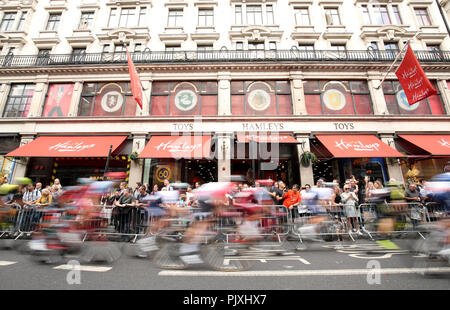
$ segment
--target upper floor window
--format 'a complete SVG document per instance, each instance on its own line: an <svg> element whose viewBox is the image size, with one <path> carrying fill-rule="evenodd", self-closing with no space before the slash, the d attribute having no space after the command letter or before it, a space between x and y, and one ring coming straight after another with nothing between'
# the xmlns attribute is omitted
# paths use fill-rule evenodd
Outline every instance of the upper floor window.
<svg viewBox="0 0 450 310"><path fill-rule="evenodd" d="M198 26L214 26L214 14L213 9L199 9L198 18Z"/></svg>
<svg viewBox="0 0 450 310"><path fill-rule="evenodd" d="M165 47L165 51L168 52L176 52L181 51L181 45L169 45Z"/></svg>
<svg viewBox="0 0 450 310"><path fill-rule="evenodd" d="M36 61L36 65L39 66L43 66L48 64L50 59L50 55L51 49L39 49Z"/></svg>
<svg viewBox="0 0 450 310"><path fill-rule="evenodd" d="M263 24L273 25L275 21L274 16L274 6L271 4L265 4L261 5L255 4L246 4L242 5L240 4L234 6L234 23L238 25L246 24L249 25L265 25ZM245 15L245 20L243 19Z"/></svg>
<svg viewBox="0 0 450 310"><path fill-rule="evenodd" d="M42 116L45 117L65 117L69 116L70 109L72 96L74 88L74 84L50 84L47 93L45 102L43 107Z"/></svg>
<svg viewBox="0 0 450 310"><path fill-rule="evenodd" d="M415 8L414 10L418 21L420 26L429 26L431 25L431 21L426 8Z"/></svg>
<svg viewBox="0 0 450 310"><path fill-rule="evenodd" d="M394 42L384 42L385 49L387 53L390 57L396 57L396 56L399 51L398 44Z"/></svg>
<svg viewBox="0 0 450 310"><path fill-rule="evenodd" d="M198 45L197 47L197 51L202 52L208 52L213 51L213 45Z"/></svg>
<svg viewBox="0 0 450 310"><path fill-rule="evenodd" d="M80 22L78 28L78 29L82 30L91 29L93 22L94 16L94 12L82 12L81 15Z"/></svg>
<svg viewBox="0 0 450 310"><path fill-rule="evenodd" d="M417 115L446 115L445 111L440 93L435 81L430 81L433 86L438 92L437 94L422 100L412 105L409 104L403 89L398 81L385 81L382 85L384 95L389 114L399 115L397 114L406 115L410 114Z"/></svg>
<svg viewBox="0 0 450 310"><path fill-rule="evenodd" d="M5 14L4 12L3 18L0 25L0 30L3 31L9 31L13 29L14 24L17 13L13 12L6 12Z"/></svg>
<svg viewBox="0 0 450 310"><path fill-rule="evenodd" d="M373 11L375 19L375 23L378 24L391 24L391 21L388 12L387 6L385 5L374 5L373 7Z"/></svg>
<svg viewBox="0 0 450 310"><path fill-rule="evenodd" d="M132 116L136 114L136 102L132 96L130 83L122 82L116 83L85 83L83 86L81 98L78 112L78 116Z"/></svg>
<svg viewBox="0 0 450 310"><path fill-rule="evenodd" d="M262 50L266 49L264 47L264 42L249 42L248 45L248 50L252 51L253 50Z"/></svg>
<svg viewBox="0 0 450 310"><path fill-rule="evenodd" d="M262 19L262 6L260 5L249 5L246 7L247 13L247 23L250 25L259 25L263 24Z"/></svg>
<svg viewBox="0 0 450 310"><path fill-rule="evenodd" d="M27 117L28 115L31 104L31 102L34 92L34 84L16 84L12 85L7 100L3 114L3 117Z"/></svg>
<svg viewBox="0 0 450 310"><path fill-rule="evenodd" d="M325 12L326 22L328 26L335 25L341 25L341 23L338 8L325 8Z"/></svg>
<svg viewBox="0 0 450 310"><path fill-rule="evenodd" d="M299 44L298 49L301 51L314 51L314 45L312 44Z"/></svg>
<svg viewBox="0 0 450 310"><path fill-rule="evenodd" d="M309 12L308 8L299 8L295 9L295 14L296 24L300 26L308 26L310 25L310 21Z"/></svg>
<svg viewBox="0 0 450 310"><path fill-rule="evenodd" d="M362 4L361 7L361 11L363 18L363 22L366 26L372 24L377 25L402 24L401 14L400 14L398 5L386 4L388 5L382 4Z"/></svg>
<svg viewBox="0 0 450 310"><path fill-rule="evenodd" d="M303 86L304 84L305 101L308 103L306 107L308 114L315 115L339 114L354 115L369 115L373 114L372 105L368 85L366 81L337 81L315 80L305 80Z"/></svg>
<svg viewBox="0 0 450 310"><path fill-rule="evenodd" d="M274 24L274 16L273 5L266 5L266 16L267 24Z"/></svg>
<svg viewBox="0 0 450 310"><path fill-rule="evenodd" d="M276 81L231 81L231 107L232 115L246 115L250 116L273 115L288 115L292 114L291 90L289 81L278 80Z"/></svg>
<svg viewBox="0 0 450 310"><path fill-rule="evenodd" d="M137 7L131 8L113 8L111 9L108 23L108 27L112 28L121 27L132 27L143 26L145 23L146 7Z"/></svg>
<svg viewBox="0 0 450 310"><path fill-rule="evenodd" d="M168 22L167 26L170 27L179 27L183 25L183 10L175 9L169 9L168 18Z"/></svg>
<svg viewBox="0 0 450 310"><path fill-rule="evenodd" d="M399 10L398 5L392 5L393 14L395 23L399 25L403 24L402 23L402 20L401 15Z"/></svg>
<svg viewBox="0 0 450 310"><path fill-rule="evenodd" d="M240 5L236 5L235 8L235 24L237 24L239 25L243 23L242 16L242 6Z"/></svg>
<svg viewBox="0 0 450 310"><path fill-rule="evenodd" d="M152 90L150 106L150 115L168 115L172 116L193 115L217 115L218 109L218 81L202 81L176 82L156 81L152 83Z"/></svg>
<svg viewBox="0 0 450 310"><path fill-rule="evenodd" d="M51 13L50 15L49 13L49 18L47 23L46 30L50 30L54 31L58 29L61 18L61 13Z"/></svg>

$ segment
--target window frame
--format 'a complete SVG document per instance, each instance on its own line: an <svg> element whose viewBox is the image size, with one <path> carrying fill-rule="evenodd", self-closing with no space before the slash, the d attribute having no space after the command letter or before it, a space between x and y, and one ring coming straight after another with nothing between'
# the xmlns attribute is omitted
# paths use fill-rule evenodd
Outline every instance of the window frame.
<svg viewBox="0 0 450 310"><path fill-rule="evenodd" d="M169 115L170 107L170 102L171 96L176 96L173 92L173 86L186 82L181 80L179 81L154 81L157 82L167 83L167 89L163 92L153 92L154 88L152 86L152 92L150 96L149 111L149 115L159 117L157 116L162 116L177 117L177 115ZM219 115L219 102L218 98L219 86L217 81L213 80L199 80L190 82L196 86L200 91L197 93L198 97L198 113L193 115L198 116L196 115L202 116L202 96L216 96L216 115ZM166 111L165 115L155 114L152 115L151 110L152 112L152 104L153 98L158 96L167 96ZM216 82L217 88L215 92L202 92L202 83L208 83L211 82Z"/></svg>
<svg viewBox="0 0 450 310"><path fill-rule="evenodd" d="M57 31L61 22L62 16L62 12L50 12L49 15L47 22L47 24L45 30L48 31ZM52 20L52 17L58 17L58 19L54 20Z"/></svg>
<svg viewBox="0 0 450 310"><path fill-rule="evenodd" d="M4 12L2 19L0 23L0 31L14 31L13 27L14 27L18 14L17 10L16 12ZM12 18L6 19L7 16L9 16L12 15ZM5 25L7 26L6 29L3 29L4 24Z"/></svg>
<svg viewBox="0 0 450 310"><path fill-rule="evenodd" d="M311 91L305 90L303 95L319 95L320 99L321 111L321 115L351 115L360 116L371 115L375 115L374 106L372 98L367 80L359 79L353 79L341 81L342 80L327 80L314 79L310 80L304 80L306 81L313 82L313 81L317 83L317 91ZM348 83L349 93L352 98L352 103L354 114L349 114L331 113L325 114L325 104L323 100L323 96L326 91L321 90L321 82L326 83L335 81L337 82L342 82L340 83L346 82ZM370 108L373 114L361 114L357 113L357 108L355 102L355 95L367 95L369 100ZM351 82L362 82L360 81L366 82L367 88L367 92L357 91L353 90L351 86ZM309 115L315 115L317 114L312 114L306 113Z"/></svg>
<svg viewBox="0 0 450 310"><path fill-rule="evenodd" d="M95 15L95 11L82 11L81 14L79 24L77 30L89 30L92 28L94 20ZM88 17L87 19L82 18L85 16L89 16ZM84 28L81 26L85 24L86 25Z"/></svg>
<svg viewBox="0 0 450 310"><path fill-rule="evenodd" d="M311 26L311 21L310 17L309 8L307 7L296 7L294 10L294 14L295 18L296 26ZM303 23L306 17L307 18L307 23ZM301 19L299 24L298 16L302 16L299 18ZM303 12L306 12L306 14L301 13Z"/></svg>
<svg viewBox="0 0 450 310"><path fill-rule="evenodd" d="M395 100L395 108L397 113L396 114L392 114L389 112L390 115L413 115L436 116L441 116L441 114L432 114L432 110L430 102L428 97L420 101L426 100L426 106L429 112L429 114L424 114L406 113L402 113L402 110L399 105L397 98L395 90L396 89L395 85L398 85L403 89L401 85L398 81L394 80L385 80L383 83L381 87L383 94L384 99L386 100L386 95L391 96L393 96ZM437 91L436 97L437 96L439 96L441 104L442 104L442 109L444 112L443 116L444 115L448 115L448 111L446 111L446 109L442 95L439 89L439 87L435 87L434 83L437 84L434 80L432 84L433 86ZM383 84L386 85L385 83L390 83L390 88L394 91L388 91L386 92L383 86ZM397 83L399 84L394 84Z"/></svg>
<svg viewBox="0 0 450 310"><path fill-rule="evenodd" d="M198 13L198 22L197 26L200 27L213 27L214 25L214 9L212 8L199 8Z"/></svg>
<svg viewBox="0 0 450 310"><path fill-rule="evenodd" d="M415 15L420 27L432 26L433 24L432 20L427 7L414 7L414 11ZM424 24L423 21L423 17L426 17L428 24ZM425 14L418 14L418 11L425 12Z"/></svg>
<svg viewBox="0 0 450 310"><path fill-rule="evenodd" d="M12 84L3 110L2 117L5 118L19 118L28 117L29 109L27 115L27 116L22 115L25 113L27 104L28 103L22 104L23 100L27 100L25 101L31 100L34 95L36 85L31 83L25 83L21 84L19 83L17 84ZM8 108L8 106L17 106L21 107L23 104L23 110L20 110L16 111L16 115L12 116L6 116ZM23 88L20 95L12 95L15 86L23 86ZM31 95L24 95L28 85L33 85L33 94ZM12 105L11 103L11 99L13 99ZM17 101L19 101L19 104L16 104ZM31 102L30 105L31 107Z"/></svg>
<svg viewBox="0 0 450 310"><path fill-rule="evenodd" d="M178 9L170 9L168 10L168 14L167 27L182 27L183 25L183 23L184 9L180 9L176 8ZM181 11L181 15L180 13Z"/></svg>

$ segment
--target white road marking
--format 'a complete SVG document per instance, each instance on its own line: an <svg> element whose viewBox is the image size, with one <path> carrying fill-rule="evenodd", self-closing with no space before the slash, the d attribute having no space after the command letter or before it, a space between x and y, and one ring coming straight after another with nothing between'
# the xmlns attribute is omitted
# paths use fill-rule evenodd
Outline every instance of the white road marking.
<svg viewBox="0 0 450 310"><path fill-rule="evenodd" d="M166 270L158 273L159 276L222 276L235 277L269 276L338 276L361 275L366 275L375 271L372 269L339 269L337 270L297 270L295 271L291 270L255 271L238 271L232 272L210 271L200 271L178 270ZM380 274L411 274L424 272L441 273L450 273L450 267L442 267L440 268L388 268L380 269Z"/></svg>
<svg viewBox="0 0 450 310"><path fill-rule="evenodd" d="M81 265L80 267L79 265L79 270L82 271L100 272L104 272L108 271L112 269L112 267L93 266L85 266ZM73 270L75 266L71 265L61 265L56 267L52 268L54 269L61 270Z"/></svg>
<svg viewBox="0 0 450 310"><path fill-rule="evenodd" d="M310 262L309 262L305 259L299 256L291 256L281 257L283 256L277 257L266 257L262 258L252 257L247 257L241 256L243 257L235 258L228 258L224 259L224 265L229 265L230 260L250 260L259 261L262 263L267 263L268 260L273 261L282 261L293 260L297 260L303 263L303 264L310 265Z"/></svg>
<svg viewBox="0 0 450 310"><path fill-rule="evenodd" d="M15 264L18 262L6 261L0 261L0 266L6 266L10 265Z"/></svg>

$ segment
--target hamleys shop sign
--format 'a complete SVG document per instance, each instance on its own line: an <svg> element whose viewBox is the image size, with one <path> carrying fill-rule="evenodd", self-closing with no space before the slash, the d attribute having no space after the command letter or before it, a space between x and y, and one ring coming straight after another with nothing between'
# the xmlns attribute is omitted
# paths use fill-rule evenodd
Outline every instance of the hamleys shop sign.
<svg viewBox="0 0 450 310"><path fill-rule="evenodd" d="M450 142L449 142L443 138L440 140L438 140L438 143L442 145L441 146L445 147L450 148Z"/></svg>
<svg viewBox="0 0 450 310"><path fill-rule="evenodd" d="M378 143L365 144L358 140L359 141L351 141L347 142L342 139L339 141L335 141L335 146L342 150L345 150L352 149L355 151L379 151L380 144Z"/></svg>
<svg viewBox="0 0 450 310"><path fill-rule="evenodd" d="M177 143L177 141L171 140L169 140L169 141L165 143L161 142L160 144L155 147L158 151L162 150L163 151L167 151L172 153L187 152L192 152L202 147L202 143L194 144L189 144L185 142L181 143Z"/></svg>
<svg viewBox="0 0 450 310"><path fill-rule="evenodd" d="M63 143L58 143L55 145L49 147L49 150L54 150L58 152L78 152L93 148L97 144L85 144L83 141L79 142L73 142L69 140Z"/></svg>

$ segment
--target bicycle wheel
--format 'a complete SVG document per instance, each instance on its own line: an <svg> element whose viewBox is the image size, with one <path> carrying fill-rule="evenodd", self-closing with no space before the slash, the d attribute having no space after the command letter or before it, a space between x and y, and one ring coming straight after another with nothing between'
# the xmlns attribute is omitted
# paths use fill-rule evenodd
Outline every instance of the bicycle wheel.
<svg viewBox="0 0 450 310"><path fill-rule="evenodd" d="M207 245L202 248L202 257L206 263L210 266L215 270L220 271L240 271L247 270L251 268L253 264L251 261L243 259L239 257L239 250L232 249L228 244L222 243L216 243Z"/></svg>
<svg viewBox="0 0 450 310"><path fill-rule="evenodd" d="M188 265L182 261L176 254L178 250L178 244L169 242L162 245L159 250L155 255L153 259L154 264L160 268L165 269L185 269Z"/></svg>

